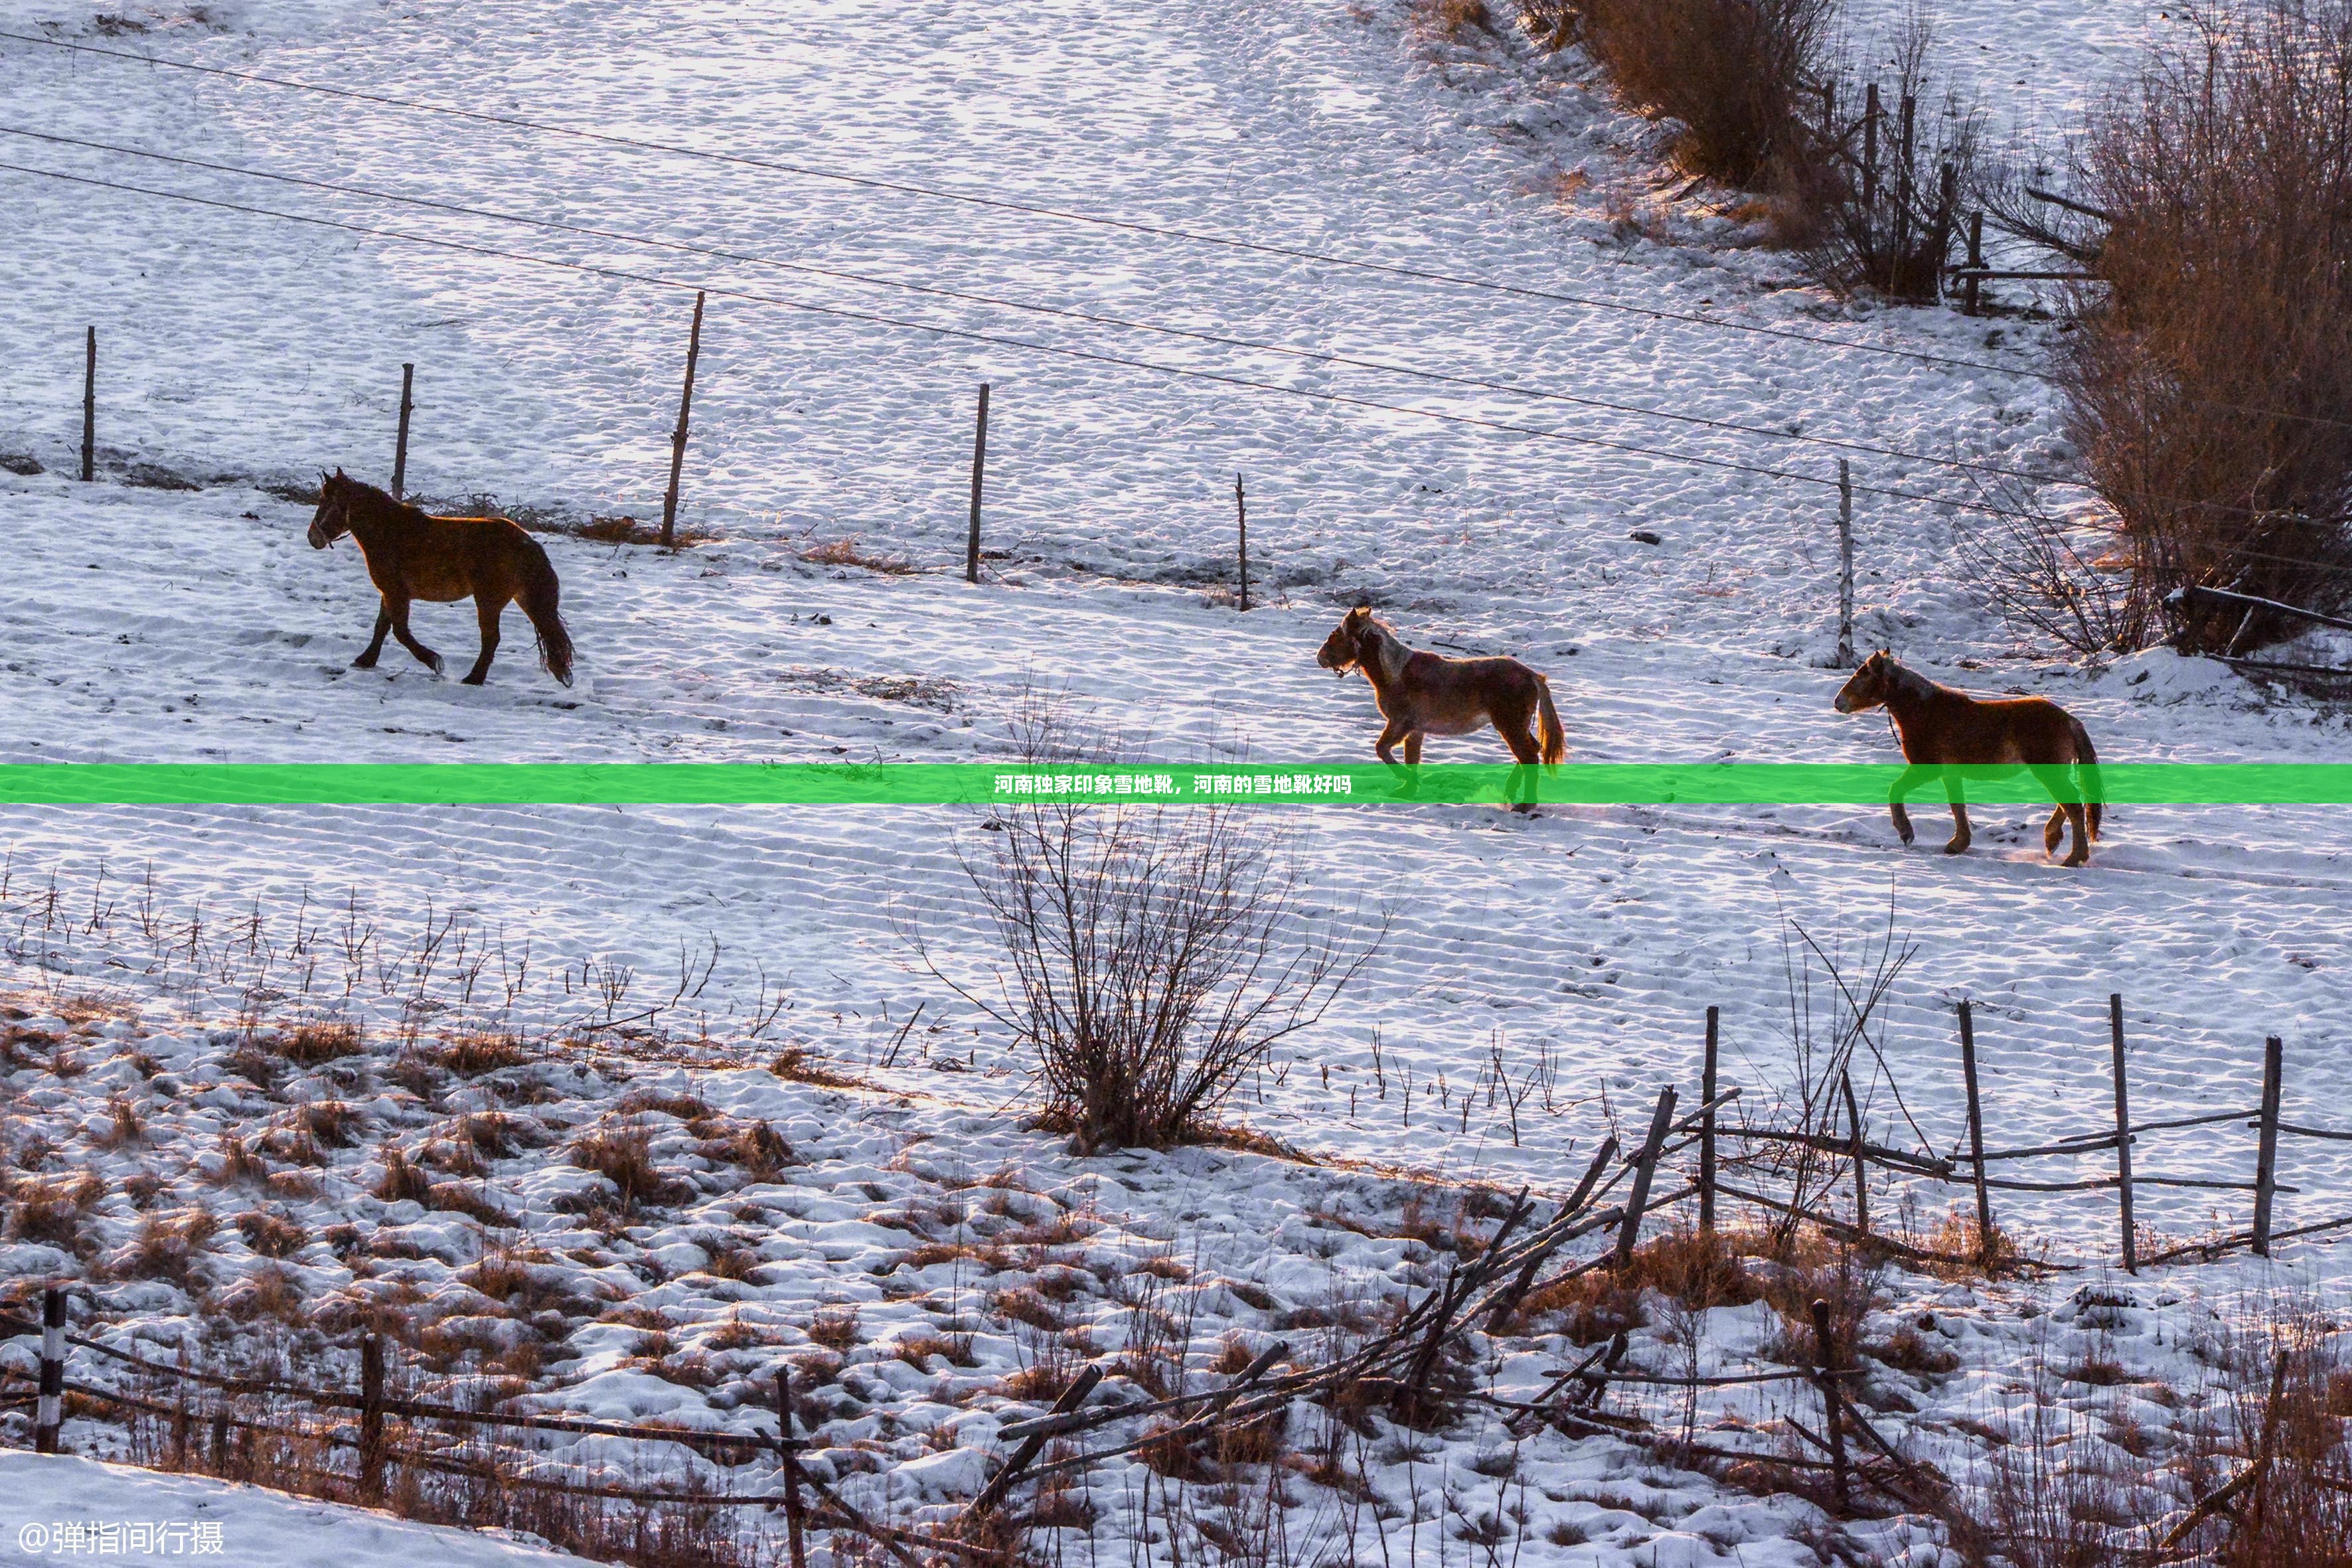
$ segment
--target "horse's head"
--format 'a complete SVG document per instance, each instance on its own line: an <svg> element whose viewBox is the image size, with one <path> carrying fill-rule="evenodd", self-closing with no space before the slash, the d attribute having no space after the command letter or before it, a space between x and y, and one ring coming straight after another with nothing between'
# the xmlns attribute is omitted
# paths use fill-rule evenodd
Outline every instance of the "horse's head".
<svg viewBox="0 0 2352 1568"><path fill-rule="evenodd" d="M1369 605L1359 605L1349 611L1326 638L1317 656L1317 663L1343 678L1362 662L1362 636L1373 621Z"/></svg>
<svg viewBox="0 0 2352 1568"><path fill-rule="evenodd" d="M308 539L313 549L327 549L351 528L349 508L357 486L338 468L332 475L322 474L320 489L320 502L308 531Z"/></svg>
<svg viewBox="0 0 2352 1568"><path fill-rule="evenodd" d="M1864 711L1885 703L1901 668L1887 650L1882 649L1871 655L1842 688L1834 700L1834 710L1842 714Z"/></svg>

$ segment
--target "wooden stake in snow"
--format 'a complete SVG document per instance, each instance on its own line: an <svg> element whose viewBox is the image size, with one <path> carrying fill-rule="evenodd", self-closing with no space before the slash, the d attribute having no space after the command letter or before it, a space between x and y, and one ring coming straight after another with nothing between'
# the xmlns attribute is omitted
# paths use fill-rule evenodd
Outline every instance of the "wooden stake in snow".
<svg viewBox="0 0 2352 1568"><path fill-rule="evenodd" d="M372 1500L381 1496L384 1458L384 1420L383 1399L384 1363L383 1342L377 1334L364 1336L362 1345L362 1381L360 1426L360 1484L362 1495Z"/></svg>
<svg viewBox="0 0 2352 1568"><path fill-rule="evenodd" d="M1245 613L1250 607L1248 584L1246 510L1243 477L1237 472L1234 488L1237 513L1239 574L1239 610Z"/></svg>
<svg viewBox="0 0 2352 1568"><path fill-rule="evenodd" d="M95 381L97 362L97 343L95 329L93 324L87 329L86 366L80 479L86 482L94 480Z"/></svg>
<svg viewBox="0 0 2352 1568"><path fill-rule="evenodd" d="M2275 1035L2266 1039L2260 1114L2252 1250L2258 1256L2268 1258L2275 1189L2275 1161L2283 1089L2283 1042Z"/></svg>
<svg viewBox="0 0 2352 1568"><path fill-rule="evenodd" d="M1816 1370L1824 1409L1825 1436L1830 1448L1836 1500L1842 1513L1850 1508L1850 1483L1840 1404L1840 1392L1834 1376L1836 1357L1829 1305L1825 1300L1817 1299L1811 1303L1811 1313L1816 1337Z"/></svg>
<svg viewBox="0 0 2352 1568"><path fill-rule="evenodd" d="M2110 1015L2116 1121L2117 1137L2116 1156L2122 1262L2127 1272L2137 1272L2133 1184L2122 1001L2120 994L2110 994Z"/></svg>
<svg viewBox="0 0 2352 1568"><path fill-rule="evenodd" d="M689 347L677 423L672 437L673 458L665 501L660 542L665 548L674 547L676 514L683 458L688 437L690 405L698 356L699 338L705 306L705 292L698 290L690 331Z"/></svg>
<svg viewBox="0 0 2352 1568"><path fill-rule="evenodd" d="M1980 1259L1989 1262L1992 1257L1993 1227L1983 1152L1982 1121L1970 1002L1964 1000L1958 1005L1971 1163L1979 1221L1979 1251Z"/></svg>
<svg viewBox="0 0 2352 1568"><path fill-rule="evenodd" d="M404 363L402 393L398 411L395 452L390 491L395 501L404 499L404 472L413 408L413 382L415 366L413 363Z"/></svg>
<svg viewBox="0 0 2352 1568"><path fill-rule="evenodd" d="M37 1402L36 1452L42 1454L58 1453L65 1347L66 1296L63 1288L52 1286L44 1289L43 1320Z"/></svg>
<svg viewBox="0 0 2352 1568"><path fill-rule="evenodd" d="M1849 1073L1841 1073L1841 1089L1849 1123L1851 1157L1853 1169L1855 1230L1865 1238L1869 1234L1868 1193L1864 1127Z"/></svg>
<svg viewBox="0 0 2352 1568"><path fill-rule="evenodd" d="M1676 1092L1672 1084L1662 1087L1644 1143L1636 1157L1633 1177L1618 1237L1614 1258L1615 1267L1622 1268L1631 1264L1660 1152L1672 1125Z"/></svg>
<svg viewBox="0 0 2352 1568"><path fill-rule="evenodd" d="M1853 642L1853 510L1850 463L1843 458L1839 461L1839 527L1840 549L1839 632L1836 658L1840 668L1851 668L1856 663Z"/></svg>
<svg viewBox="0 0 2352 1568"><path fill-rule="evenodd" d="M1711 1234L1715 1228L1717 1161L1715 1102L1717 1091L1719 1007L1711 1005L1706 1010L1705 1050L1703 1065L1699 1169L1699 1229Z"/></svg>
<svg viewBox="0 0 2352 1568"><path fill-rule="evenodd" d="M968 583L978 584L981 546L981 526L985 447L990 395L990 385L984 383L979 388L974 442L971 473L971 490L965 578Z"/></svg>
<svg viewBox="0 0 2352 1568"><path fill-rule="evenodd" d="M789 1364L778 1366L775 1374L775 1397L779 1426L778 1445L784 1488L784 1503L791 1568L806 1568L803 1506L799 1456L806 1441L795 1436Z"/></svg>
<svg viewBox="0 0 2352 1568"><path fill-rule="evenodd" d="M1967 266L1969 270L1966 279L1964 312L1972 318L1979 313L1981 274L1984 265L1982 248L1983 215L1980 210L1970 215Z"/></svg>

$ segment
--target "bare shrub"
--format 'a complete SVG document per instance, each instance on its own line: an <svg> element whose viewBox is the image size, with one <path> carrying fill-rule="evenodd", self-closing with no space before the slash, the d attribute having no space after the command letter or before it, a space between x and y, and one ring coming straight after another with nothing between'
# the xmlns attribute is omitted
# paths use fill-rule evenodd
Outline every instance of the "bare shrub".
<svg viewBox="0 0 2352 1568"><path fill-rule="evenodd" d="M2304 605L2342 603L2352 579L2352 553L2341 524L2352 490L2352 0L2270 0L2265 4L2189 15L2192 25L2092 112L2074 175L2086 203L2112 219L2093 266L2108 289L2103 300L2084 291L2085 330L2071 335L2063 369L2070 426L2093 486L2117 513L2142 591L2158 597L2180 585L2217 586ZM2288 635L2289 623L2189 604L2180 618L2183 647L2227 651Z"/></svg>
<svg viewBox="0 0 2352 1568"><path fill-rule="evenodd" d="M1004 952L989 985L950 975L919 928L906 932L930 973L1037 1051L1045 1125L1071 1133L1076 1149L1167 1145L1208 1136L1213 1114L1280 1040L1315 1025L1375 954L1385 929L1356 945L1332 925L1307 927L1288 858L1251 813L1232 806L1036 804L995 807L985 849L960 847L960 861ZM1034 761L1092 768L1118 766L1118 748L1104 735L1074 727L1055 700L1026 701L1016 722L1024 752Z"/></svg>
<svg viewBox="0 0 2352 1568"><path fill-rule="evenodd" d="M1866 289L1895 299L1930 301L1938 300L1963 194L1973 195L1989 176L1979 164L1984 116L1977 106L1931 79L1933 32L1927 12L1908 12L1893 41L1891 78L1879 82L1848 63L1832 79L1833 102L1843 106L1830 132L1837 145L1820 158L1813 210L1819 218L1804 247L1809 268L1822 284L1841 295ZM1869 87L1881 88L1880 110L1874 127L1866 125Z"/></svg>
<svg viewBox="0 0 2352 1568"><path fill-rule="evenodd" d="M2138 649L2150 640L2160 611L2150 584L2137 574L2113 570L2129 557L2126 542L2105 522L2071 522L2042 509L2025 485L2006 480L1979 491L1989 503L1981 513L1955 513L1954 538L1963 576L2015 635L2032 645L2092 661Z"/></svg>
<svg viewBox="0 0 2352 1568"><path fill-rule="evenodd" d="M1812 160L1802 128L1812 92L1805 84L1822 79L1833 9L1830 0L1587 0L1580 8L1582 44L1628 99L1644 109L1681 122L1675 156L1689 171L1748 189L1767 189L1796 179ZM1536 7L1538 29L1556 26L1544 7Z"/></svg>

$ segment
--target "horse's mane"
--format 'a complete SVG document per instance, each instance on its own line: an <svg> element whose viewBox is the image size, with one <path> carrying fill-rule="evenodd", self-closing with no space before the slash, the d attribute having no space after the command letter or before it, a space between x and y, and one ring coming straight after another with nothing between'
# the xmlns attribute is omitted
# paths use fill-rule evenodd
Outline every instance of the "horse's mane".
<svg viewBox="0 0 2352 1568"><path fill-rule="evenodd" d="M1890 655L1887 661L1890 668L1889 684L1916 700L1926 700L1933 697L1940 688L1936 682L1904 665Z"/></svg>
<svg viewBox="0 0 2352 1568"><path fill-rule="evenodd" d="M1359 635L1360 640L1368 637L1372 641L1384 675L1391 680L1399 679L1412 651L1384 621L1368 616Z"/></svg>

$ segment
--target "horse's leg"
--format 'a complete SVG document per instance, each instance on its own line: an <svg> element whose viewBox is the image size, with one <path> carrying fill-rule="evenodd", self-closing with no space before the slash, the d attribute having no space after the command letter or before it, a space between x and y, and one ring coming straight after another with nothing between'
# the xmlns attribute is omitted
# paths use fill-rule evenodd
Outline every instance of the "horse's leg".
<svg viewBox="0 0 2352 1568"><path fill-rule="evenodd" d="M1955 773L1946 773L1945 788L1956 826L1954 835L1943 850L1947 855L1958 855L1965 852L1970 845L1971 834L1959 776Z"/></svg>
<svg viewBox="0 0 2352 1568"><path fill-rule="evenodd" d="M1403 744L1406 766L1418 766L1421 763L1424 734L1420 731L1413 731L1405 736Z"/></svg>
<svg viewBox="0 0 2352 1568"><path fill-rule="evenodd" d="M1915 841L1915 834L1905 802L1908 795L1922 787L1937 770L1926 764L1913 764L1906 769L1890 790L1889 802L1890 816L1903 844L1907 847Z"/></svg>
<svg viewBox="0 0 2352 1568"><path fill-rule="evenodd" d="M363 652L352 662L352 668L372 668L377 664L382 647L392 625L392 617L388 609L380 599L379 612L375 622L372 639Z"/></svg>
<svg viewBox="0 0 2352 1568"><path fill-rule="evenodd" d="M1418 793L1412 775L1400 765L1394 752L1395 744L1401 740L1406 743L1409 754L1417 760L1421 735L1400 719L1390 719L1375 743L1375 751L1381 761L1402 775L1400 797L1411 798Z"/></svg>
<svg viewBox="0 0 2352 1568"><path fill-rule="evenodd" d="M500 639L499 623L507 600L482 591L476 594L480 636L480 650L476 663L461 682L478 686L483 684Z"/></svg>
<svg viewBox="0 0 2352 1568"><path fill-rule="evenodd" d="M2074 849L2063 864L2074 867L2087 862L2088 846L2084 806L2079 799L2071 801L2067 797L2077 793L2072 786L2065 764L2032 766L2031 770L2057 804L2044 828L2045 854L2054 857L2067 824L2071 824L2074 831Z"/></svg>
<svg viewBox="0 0 2352 1568"><path fill-rule="evenodd" d="M1540 750L1523 716L1518 725L1496 724L1497 731L1516 758L1516 763L1506 783L1506 796L1513 802L1512 810L1523 814L1533 814L1536 809L1534 799L1534 767L1540 758Z"/></svg>
<svg viewBox="0 0 2352 1568"><path fill-rule="evenodd" d="M410 604L405 598L394 601L387 597L386 608L392 617L392 633L404 647L437 675L442 672L445 665L441 656L417 640L411 631L408 619Z"/></svg>

